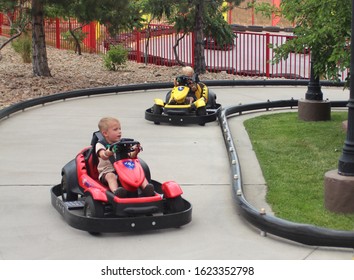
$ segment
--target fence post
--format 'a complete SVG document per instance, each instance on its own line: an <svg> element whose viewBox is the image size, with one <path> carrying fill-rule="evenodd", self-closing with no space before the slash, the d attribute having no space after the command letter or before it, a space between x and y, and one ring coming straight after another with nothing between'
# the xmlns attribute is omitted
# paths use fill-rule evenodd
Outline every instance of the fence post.
<svg viewBox="0 0 354 280"><path fill-rule="evenodd" d="M59 18L56 18L55 21L55 27L56 25L55 32L56 48L59 49L61 48L60 35L60 22Z"/></svg>
<svg viewBox="0 0 354 280"><path fill-rule="evenodd" d="M0 35L2 35L2 31L3 19L3 15L4 14L0 13Z"/></svg>
<svg viewBox="0 0 354 280"><path fill-rule="evenodd" d="M140 32L137 28L136 31L136 61L137 63L141 63L141 56L142 58L141 53L140 46L141 30Z"/></svg>
<svg viewBox="0 0 354 280"><path fill-rule="evenodd" d="M265 63L266 67L266 77L269 78L270 76L270 46L269 48L270 42L270 33L266 33L266 46L265 44L266 52L266 56L265 54L266 59Z"/></svg>
<svg viewBox="0 0 354 280"><path fill-rule="evenodd" d="M195 65L195 59L194 61L195 55L195 32L192 32L192 38L191 42L192 40L191 45L192 43L191 50L191 65L194 69Z"/></svg>
<svg viewBox="0 0 354 280"><path fill-rule="evenodd" d="M91 53L95 53L96 51L96 24L95 22L91 22L90 25L90 29L89 34L90 38L89 43L89 50Z"/></svg>

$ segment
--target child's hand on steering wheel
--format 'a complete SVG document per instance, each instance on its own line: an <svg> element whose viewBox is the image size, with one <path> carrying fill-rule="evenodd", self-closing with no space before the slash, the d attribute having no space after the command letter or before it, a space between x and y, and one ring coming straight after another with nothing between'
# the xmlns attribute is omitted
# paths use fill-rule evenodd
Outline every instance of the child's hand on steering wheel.
<svg viewBox="0 0 354 280"><path fill-rule="evenodd" d="M132 152L130 153L130 157L132 158L136 158L138 154L142 149L143 148L139 145L141 144L137 144L133 146L132 147Z"/></svg>

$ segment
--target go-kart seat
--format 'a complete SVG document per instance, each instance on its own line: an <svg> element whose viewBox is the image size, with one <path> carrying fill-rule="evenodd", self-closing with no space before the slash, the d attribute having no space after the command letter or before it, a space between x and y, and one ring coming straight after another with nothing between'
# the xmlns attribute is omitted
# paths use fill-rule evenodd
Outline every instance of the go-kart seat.
<svg viewBox="0 0 354 280"><path fill-rule="evenodd" d="M97 155L95 151L95 147L98 141L102 140L104 139L102 134L98 131L96 131L95 133L94 131L91 141L91 146L87 151L85 155L85 159L87 171L91 178L92 177L94 180L98 180L98 172L97 167L98 163L98 159Z"/></svg>
<svg viewBox="0 0 354 280"><path fill-rule="evenodd" d="M87 172L89 176L95 180L98 180L98 176L97 163L99 161L95 160L95 156L97 158L95 151L94 147L92 147L88 149L85 156L85 160Z"/></svg>

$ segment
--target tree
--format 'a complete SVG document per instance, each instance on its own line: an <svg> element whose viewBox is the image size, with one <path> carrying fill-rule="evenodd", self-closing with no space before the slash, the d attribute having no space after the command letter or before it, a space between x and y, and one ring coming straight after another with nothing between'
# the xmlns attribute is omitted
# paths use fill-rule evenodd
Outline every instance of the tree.
<svg viewBox="0 0 354 280"><path fill-rule="evenodd" d="M69 20L69 31L71 35L76 43L76 49L79 55L81 53L80 40L78 39L75 30L81 30L86 25L93 21L97 21L106 24L111 35L114 35L121 30L125 28L132 30L134 27L141 26L142 19L140 13L140 9L138 5L138 1L112 0L103 0L99 1L95 0L60 0L62 1L54 0L47 0L51 4L46 7L47 16L56 17L61 17ZM73 31L71 24L70 18L75 18L81 25Z"/></svg>
<svg viewBox="0 0 354 280"><path fill-rule="evenodd" d="M32 8L31 12L32 16L32 39L33 57L32 61L33 71L34 76L43 76L47 77L52 76L48 65L46 47L44 27L44 1L40 0L32 0Z"/></svg>
<svg viewBox="0 0 354 280"><path fill-rule="evenodd" d="M44 14L44 0L20 0L16 1L4 0L0 0L0 10L7 15L11 25L12 31L15 31L9 40L4 43L1 47L2 49L7 44L22 34L31 23L32 27L32 43L33 55L32 60L33 70L33 74L37 76L51 76L50 71L48 66L45 42L45 37L43 24Z"/></svg>
<svg viewBox="0 0 354 280"><path fill-rule="evenodd" d="M10 24L11 32L11 37L0 45L0 51L8 44L12 41L20 36L27 28L31 22L30 17L30 9L26 6L27 0L22 0L17 2L12 0L0 0L0 10L3 14L8 20ZM0 61L1 59L1 53L0 55Z"/></svg>
<svg viewBox="0 0 354 280"><path fill-rule="evenodd" d="M231 0L227 1L219 0L182 0L178 1L172 0L144 0L143 10L148 13L157 18L161 18L164 16L173 24L176 31L185 34L192 32L195 34L194 49L194 64L195 72L199 74L204 73L206 69L204 53L204 46L203 41L206 36L211 36L217 40L220 44L227 44L232 42L234 35L230 27L225 20L223 16L223 13L232 8L232 5L238 5L245 0ZM229 5L222 5L226 1Z"/></svg>
<svg viewBox="0 0 354 280"><path fill-rule="evenodd" d="M339 71L349 68L350 64L350 47L349 40L351 36L351 14L350 10L351 4L351 0L324 0L320 1L314 0L283 0L278 8L265 3L256 3L256 11L261 12L269 16L272 13L282 16L295 24L294 32L295 38L280 46L274 46L275 56L275 61L278 61L288 56L290 52L295 51L302 52L305 47L311 50L312 59L314 68L315 76L322 77L333 80L337 80Z"/></svg>
<svg viewBox="0 0 354 280"><path fill-rule="evenodd" d="M13 29L17 29L17 33L10 39L10 41L21 35L31 22L32 26L32 39L33 57L32 61L33 67L33 74L36 76L51 76L50 70L48 65L46 47L44 27L44 17L46 11L50 11L50 7L55 7L64 14L75 17L82 23L88 22L96 20L108 25L109 31L113 34L119 30L127 27L132 28L140 23L138 1L112 0L76 0L72 1L66 0L0 0L0 11L7 13L18 11L20 16L17 16L17 22L12 25ZM4 47L9 42L5 42L0 49ZM21 11L27 11L26 14ZM24 15L28 15L26 18Z"/></svg>

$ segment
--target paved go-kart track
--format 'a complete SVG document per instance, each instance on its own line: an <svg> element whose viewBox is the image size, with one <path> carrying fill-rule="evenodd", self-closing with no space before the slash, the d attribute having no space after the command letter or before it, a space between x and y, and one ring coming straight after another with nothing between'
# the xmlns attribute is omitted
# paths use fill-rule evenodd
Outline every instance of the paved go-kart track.
<svg viewBox="0 0 354 280"><path fill-rule="evenodd" d="M166 124L156 125L144 119L144 113L156 97L164 98L166 89L140 92L94 96L87 98L69 99L31 108L12 115L0 122L0 158L1 162L0 205L0 260L31 259L168 259L245 259L249 260L262 259L274 260L329 259L351 260L353 256L353 250L307 246L270 235L262 236L259 231L242 218L234 202L230 185L230 170L222 133L217 121L201 126L173 126ZM121 119L124 137L130 137L140 141L145 149L140 155L149 165L153 179L159 181L174 180L182 186L185 198L193 204L192 222L183 227L149 232L104 234L94 236L69 226L50 203L50 188L61 181L61 168L76 155L78 151L89 144L92 132L96 130L98 120L107 114ZM242 125L242 120L255 114L245 114L230 118L229 122L236 145L241 164L246 197L255 206L270 211L264 200L265 189L263 177ZM304 98L307 87L212 87L223 107L232 105L294 98L299 99ZM331 100L348 100L349 92L339 88L323 88L324 98Z"/></svg>

